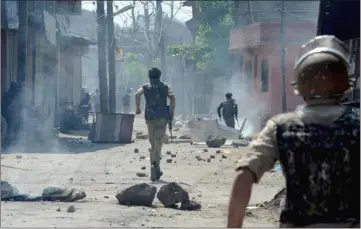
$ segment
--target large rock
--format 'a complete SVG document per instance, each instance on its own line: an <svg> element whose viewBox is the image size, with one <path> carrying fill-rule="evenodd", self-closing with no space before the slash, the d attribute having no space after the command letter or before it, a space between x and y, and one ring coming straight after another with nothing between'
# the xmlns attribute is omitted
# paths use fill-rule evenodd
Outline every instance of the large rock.
<svg viewBox="0 0 361 229"><path fill-rule="evenodd" d="M188 134L183 134L185 135L181 135L179 138L179 139L186 140L190 140L191 138L192 137Z"/></svg>
<svg viewBox="0 0 361 229"><path fill-rule="evenodd" d="M201 209L201 204L194 201L186 200L181 202L180 210L190 211L199 210Z"/></svg>
<svg viewBox="0 0 361 229"><path fill-rule="evenodd" d="M232 146L237 147L245 147L249 145L249 141L241 139L237 139L239 140L233 140L232 142Z"/></svg>
<svg viewBox="0 0 361 229"><path fill-rule="evenodd" d="M218 148L225 144L226 140L227 139L219 135L211 135L207 138L206 142L207 146L211 148Z"/></svg>
<svg viewBox="0 0 361 229"><path fill-rule="evenodd" d="M16 196L20 195L20 194L19 190L10 184L6 181L1 181L1 198L2 200L10 198Z"/></svg>
<svg viewBox="0 0 361 229"><path fill-rule="evenodd" d="M73 202L79 200L84 199L86 196L85 192L79 190L74 188L69 189L65 188L53 187L48 187L43 190L42 196L42 200L45 201L54 201L69 202Z"/></svg>
<svg viewBox="0 0 361 229"><path fill-rule="evenodd" d="M178 203L189 200L189 196L187 191L184 190L181 186L174 182L172 182L161 187L158 193L157 192L157 197L159 200L164 206L168 208L173 207Z"/></svg>
<svg viewBox="0 0 361 229"><path fill-rule="evenodd" d="M123 205L134 206L152 206L153 200L154 200L157 189L156 187L143 183L141 184L137 184L127 188L124 190L116 194L116 198L117 198L119 204Z"/></svg>

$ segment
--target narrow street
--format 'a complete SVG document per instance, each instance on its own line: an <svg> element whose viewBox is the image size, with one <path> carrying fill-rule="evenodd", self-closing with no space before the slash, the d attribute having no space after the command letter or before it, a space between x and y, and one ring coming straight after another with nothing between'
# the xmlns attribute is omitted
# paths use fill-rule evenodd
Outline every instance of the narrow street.
<svg viewBox="0 0 361 229"><path fill-rule="evenodd" d="M23 193L35 195L41 194L43 188L51 186L78 188L84 190L88 196L83 200L72 203L48 202L2 202L1 223L2 227L31 227L52 227L56 226L91 227L125 226L130 227L201 227L205 226L220 227L225 226L228 200L231 187L235 175L234 170L237 155L242 153L243 149L223 148L221 154L217 154L215 149L210 149L204 153L204 147L192 145L188 143L171 143L164 145L162 164L164 174L161 180L153 183L149 180L149 165L148 140L137 140L132 144L121 146L105 144L96 144L73 142L74 150L70 150L57 154L38 153L20 154L15 153L2 155L1 166L2 180L6 180L16 187ZM154 208L140 207L129 207L119 205L115 197L116 193L132 185L140 183L148 183L158 188L169 182L176 182L189 192L190 198L202 204L202 209L198 211L183 211L164 208L156 197L153 203ZM250 205L258 204L271 199L281 187L283 181L280 173L267 173L261 182L254 190ZM275 226L275 217L262 212L256 212L247 217L245 226ZM146 127L143 118L136 117L133 133L140 132L145 132ZM177 156L172 158L172 163L166 163L166 159L171 158L165 151L170 151ZM197 155L205 159L215 156L210 162L196 160ZM73 213L65 212L71 204L77 210ZM148 177L137 177L136 172L146 172ZM186 131L185 127L173 133L178 136ZM139 149L139 153L134 152L135 147ZM146 170L140 170L144 165Z"/></svg>

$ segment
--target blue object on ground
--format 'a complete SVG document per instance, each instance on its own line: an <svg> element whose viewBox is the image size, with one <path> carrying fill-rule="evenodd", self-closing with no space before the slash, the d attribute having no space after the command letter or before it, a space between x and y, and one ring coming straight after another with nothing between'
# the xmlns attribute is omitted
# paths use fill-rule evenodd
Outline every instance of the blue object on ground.
<svg viewBox="0 0 361 229"><path fill-rule="evenodd" d="M276 165L274 169L276 171L282 171L282 169L280 165Z"/></svg>

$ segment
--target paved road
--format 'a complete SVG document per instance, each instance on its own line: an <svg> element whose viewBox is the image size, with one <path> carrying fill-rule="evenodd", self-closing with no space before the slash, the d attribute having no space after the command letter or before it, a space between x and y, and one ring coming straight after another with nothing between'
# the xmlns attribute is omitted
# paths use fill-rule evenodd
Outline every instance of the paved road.
<svg viewBox="0 0 361 229"><path fill-rule="evenodd" d="M163 153L162 166L164 173L161 181L152 183L148 177L141 178L136 176L136 172L142 172L141 166L148 167L143 172L149 173L148 140L136 140L133 144L121 146L117 145L93 145L86 143L73 143L69 150L56 154L41 153L35 154L10 154L2 155L1 178L10 182L23 192L34 194L40 194L43 188L50 186L62 186L83 189L87 195L86 199L72 204L76 207L76 212L72 213L65 212L70 203L55 203L47 202L37 203L3 202L1 212L1 225L5 227L10 226L25 227L29 226L44 227L62 226L89 227L127 226L132 227L201 227L205 226L220 227L224 226L226 221L226 211L231 185L234 178L234 164L238 155L242 153L245 149L226 149L226 158L222 158L221 154L216 154L216 149L210 149L204 153L202 147L193 146L188 143L168 144L164 146L164 152L169 150L177 154L172 163L166 163L165 159L171 157ZM118 206L115 196L117 192L132 185L144 182L159 187L171 181L177 182L190 193L190 197L202 204L202 210L190 212L163 208L159 201L155 199L153 208L139 207ZM282 181L280 174L268 173L260 184L255 187L250 205L263 202L270 199L280 188ZM245 221L245 226L275 226L274 218L251 216ZM136 118L134 131L145 131L144 120ZM197 154L206 159L215 154L215 158L210 162L196 160ZM134 154L134 148L138 148L140 152ZM146 159L139 159L144 155ZM57 211L58 207L62 211Z"/></svg>

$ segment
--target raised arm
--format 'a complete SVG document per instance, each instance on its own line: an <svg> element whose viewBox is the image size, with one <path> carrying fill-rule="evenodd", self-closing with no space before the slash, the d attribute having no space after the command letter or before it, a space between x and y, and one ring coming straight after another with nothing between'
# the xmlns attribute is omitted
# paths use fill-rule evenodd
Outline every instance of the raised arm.
<svg viewBox="0 0 361 229"><path fill-rule="evenodd" d="M279 153L276 140L276 125L273 120L269 120L266 126L255 140L252 141L247 151L239 161L236 169L237 175L233 185L229 202L227 227L231 228L240 227L242 226L245 214L250 198L253 184L258 182L264 173L272 169L279 157Z"/></svg>
<svg viewBox="0 0 361 229"><path fill-rule="evenodd" d="M221 103L220 104L217 109L218 117L221 118L221 111L223 107L223 102Z"/></svg>
<svg viewBox="0 0 361 229"><path fill-rule="evenodd" d="M137 91L135 96L136 110L136 114L140 114L141 112L140 106L141 102L141 96L144 92L144 91L143 87L140 87Z"/></svg>

